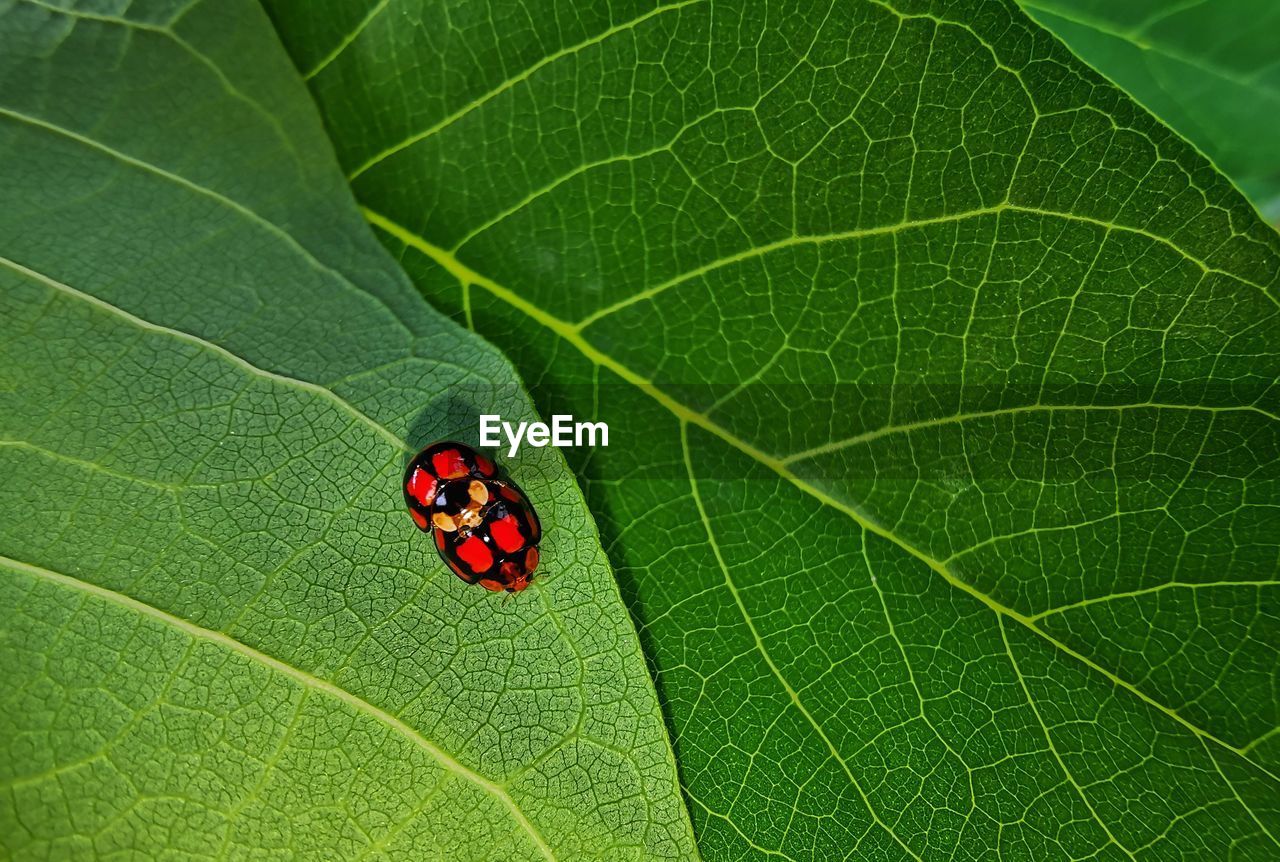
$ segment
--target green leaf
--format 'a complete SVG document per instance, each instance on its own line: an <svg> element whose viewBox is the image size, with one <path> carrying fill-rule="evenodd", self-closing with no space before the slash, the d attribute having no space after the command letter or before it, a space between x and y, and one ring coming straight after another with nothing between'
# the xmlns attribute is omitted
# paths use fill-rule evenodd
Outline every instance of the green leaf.
<svg viewBox="0 0 1280 862"><path fill-rule="evenodd" d="M612 445L573 458L656 670L701 851L706 859L1274 859L1280 851L1280 614L1276 578L1280 554L1280 238L1201 156L1009 4L906 0L827 4L693 0L663 5L388 1L329 29L323 12L278 0L269 9L315 96L366 213L426 295L512 355L543 410L607 419Z"/></svg>
<svg viewBox="0 0 1280 862"><path fill-rule="evenodd" d="M1269 221L1280 225L1280 158L1275 154L1280 137L1280 61L1275 47L1280 40L1280 6L1269 0L1204 0L1192 3L1172 3L1162 0L1117 3L1104 0L1018 0L1036 20L1059 36L1076 52L1207 154L1254 202Z"/></svg>
<svg viewBox="0 0 1280 862"><path fill-rule="evenodd" d="M0 788L0 855L7 859L461 859L690 858L695 852L657 699L632 625L573 477L555 451L531 449L506 463L540 511L546 531L541 579L509 602L454 578L404 513L399 480L410 449L440 436L474 434L477 409L528 418L533 411L512 369L490 346L428 308L361 220L301 81L256 3L212 1L130 4L125 19L26 2L0 4L0 424Z"/></svg>

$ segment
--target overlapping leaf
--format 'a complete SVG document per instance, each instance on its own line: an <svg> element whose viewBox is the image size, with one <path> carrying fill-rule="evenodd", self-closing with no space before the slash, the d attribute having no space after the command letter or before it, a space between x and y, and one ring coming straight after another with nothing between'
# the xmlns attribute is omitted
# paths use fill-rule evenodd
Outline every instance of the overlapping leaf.
<svg viewBox="0 0 1280 862"><path fill-rule="evenodd" d="M1209 0L1193 3L1170 3L1157 0L1117 3L1100 0L1019 0L1033 17L1063 39L1073 50L1202 149L1248 195L1272 224L1280 224L1280 167L1274 154L1280 137L1280 60L1275 47L1280 38L1280 6L1266 0Z"/></svg>
<svg viewBox="0 0 1280 862"><path fill-rule="evenodd" d="M0 480L0 855L7 859L490 859L689 858L694 852L657 701L632 627L572 475L550 450L532 450L509 464L547 523L542 581L509 602L454 579L403 513L398 482L409 447L446 434L472 435L478 409L528 417L531 409L511 368L487 345L427 308L360 219L305 91L262 10L252 3L212 0L59 10L39 2L0 3Z"/></svg>
<svg viewBox="0 0 1280 862"><path fill-rule="evenodd" d="M810 3L690 0L662 5L374 2L328 27L332 10L274 0L268 8L318 101L359 200L426 296L508 350L544 409L609 420L613 445L575 460L657 673L702 854L709 859L1273 859L1280 851L1277 555L1280 542L1280 343L1280 242L1225 180L1188 146L1009 4L910 0Z"/></svg>

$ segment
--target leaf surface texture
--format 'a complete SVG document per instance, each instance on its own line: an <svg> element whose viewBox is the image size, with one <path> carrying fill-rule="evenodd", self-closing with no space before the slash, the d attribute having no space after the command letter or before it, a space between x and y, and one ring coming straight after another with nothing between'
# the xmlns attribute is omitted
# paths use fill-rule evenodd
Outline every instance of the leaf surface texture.
<svg viewBox="0 0 1280 862"><path fill-rule="evenodd" d="M451 576L404 512L399 480L411 450L439 437L473 434L476 411L530 418L533 410L515 373L493 348L428 307L361 220L305 88L260 7L251 2L182 3L88 4L72 12L33 2L0 4L0 487L0 789L0 855L8 859L468 859L689 858L695 853L660 709L638 640L572 473L553 450L532 450L507 463L547 524L541 581L508 602Z"/></svg>
<svg viewBox="0 0 1280 862"><path fill-rule="evenodd" d="M656 672L700 849L707 859L1273 859L1280 850L1277 637L1280 241L1203 157L1010 4L909 0L790 4L705 0L659 4L372 3L339 26L328 12L277 0L267 5L297 65L305 73L364 211L426 296L512 355L542 410L608 420L612 445L573 457Z"/></svg>
<svg viewBox="0 0 1280 862"><path fill-rule="evenodd" d="M1110 3L1093 0L1022 0L1023 7L1039 22L1050 29L1080 55L1204 151L1248 195L1271 224L1280 224L1280 169L1274 154L1280 135L1280 57L1274 47L1280 39L1280 7L1265 0L1212 0L1190 3L1138 2Z"/></svg>

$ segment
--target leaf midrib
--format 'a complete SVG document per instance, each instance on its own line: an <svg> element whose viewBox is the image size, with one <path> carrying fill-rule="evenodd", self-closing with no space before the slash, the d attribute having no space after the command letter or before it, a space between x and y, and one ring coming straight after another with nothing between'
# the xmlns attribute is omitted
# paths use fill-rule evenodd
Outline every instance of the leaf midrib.
<svg viewBox="0 0 1280 862"><path fill-rule="evenodd" d="M825 505L843 513L866 531L886 539L925 564L953 587L973 597L994 612L1017 622L1065 654L1070 656L1184 727L1197 737L1211 741L1278 781L1280 776L1248 757L1242 749L1223 740L1142 691L1134 685L1061 641L1043 629L1030 617L1005 605L952 573L943 563L868 517L852 506L819 489L791 470L784 461L766 453L701 413L674 398L636 372L588 342L574 325L555 316L458 260L453 254L366 206L361 208L370 223L406 245L420 251L445 269L462 284L478 286L553 332L595 364L606 368L654 399L682 422L699 426ZM1093 221L1089 218L1035 210L1042 214ZM1131 230L1123 226L1110 225L1116 229ZM1008 206L1017 211L1025 208Z"/></svg>

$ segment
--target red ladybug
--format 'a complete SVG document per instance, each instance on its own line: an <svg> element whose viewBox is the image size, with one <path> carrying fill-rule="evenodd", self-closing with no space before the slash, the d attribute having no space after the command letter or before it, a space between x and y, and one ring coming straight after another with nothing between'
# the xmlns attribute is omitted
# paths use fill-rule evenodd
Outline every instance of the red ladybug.
<svg viewBox="0 0 1280 862"><path fill-rule="evenodd" d="M477 583L492 591L518 592L527 587L539 562L540 521L521 489L508 482L491 482L487 489L495 492L482 508L478 524L449 530L441 524L449 517L438 510L433 519L435 545L441 557L453 572L467 583Z"/></svg>
<svg viewBox="0 0 1280 862"><path fill-rule="evenodd" d="M420 529L433 533L436 547L444 563L462 580L495 591L519 592L528 585L539 562L540 522L526 496L514 482L500 476L493 461L462 443L446 441L429 445L410 462L404 477L404 495L412 518Z"/></svg>
<svg viewBox="0 0 1280 862"><path fill-rule="evenodd" d="M415 523L424 531L431 531L430 520L437 496L450 483L465 479L491 479L497 476L496 465L487 457L464 444L451 441L441 441L424 448L407 466L403 487L405 499Z"/></svg>

